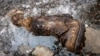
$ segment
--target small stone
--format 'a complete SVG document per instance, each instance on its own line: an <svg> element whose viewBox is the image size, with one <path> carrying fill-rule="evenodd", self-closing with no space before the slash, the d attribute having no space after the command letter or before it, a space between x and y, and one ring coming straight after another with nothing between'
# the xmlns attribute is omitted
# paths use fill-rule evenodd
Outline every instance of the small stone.
<svg viewBox="0 0 100 56"><path fill-rule="evenodd" d="M19 55L24 55L25 56L29 55L32 50L32 48L27 45L22 45L18 47L17 52Z"/></svg>

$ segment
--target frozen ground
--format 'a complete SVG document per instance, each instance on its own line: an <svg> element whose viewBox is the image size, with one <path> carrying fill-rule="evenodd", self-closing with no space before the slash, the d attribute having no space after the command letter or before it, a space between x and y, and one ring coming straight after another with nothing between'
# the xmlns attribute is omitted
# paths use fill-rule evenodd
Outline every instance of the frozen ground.
<svg viewBox="0 0 100 56"><path fill-rule="evenodd" d="M10 21L10 16L9 18L6 14L10 11L9 10L16 8L18 8L24 10L25 14L24 16L26 17L31 16L49 15L61 14L65 14L67 13L72 15L75 19L79 19L83 20L87 18L85 16L86 14L84 13L88 12L91 7L96 4L96 0L0 0L0 19L1 17L0 22L0 48L1 46L0 51L1 49L0 53L2 53L2 56L3 56L3 52L2 51L8 52L8 50L12 51L16 51L18 47L18 46L23 45L27 45L32 48L36 47L38 45L42 45L50 48L51 49L55 49L52 47L56 45L54 43L57 39L52 36L35 36L31 34L31 33L27 31L23 28L19 28L13 25ZM11 56L11 55L12 54L8 55ZM72 54L73 56L75 55L73 54ZM68 56L68 52L67 55Z"/></svg>

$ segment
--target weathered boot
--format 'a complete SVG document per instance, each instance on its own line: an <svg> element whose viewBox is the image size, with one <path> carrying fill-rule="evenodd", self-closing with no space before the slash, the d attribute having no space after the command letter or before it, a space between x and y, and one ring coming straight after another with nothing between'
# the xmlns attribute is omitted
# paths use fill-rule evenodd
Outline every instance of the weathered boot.
<svg viewBox="0 0 100 56"><path fill-rule="evenodd" d="M48 16L44 16L34 17L36 18L32 17L31 17L24 19L23 14L23 13L16 11L16 13L14 12L11 19L13 24L17 26L21 26L27 28L25 29L31 32L35 35L39 36L39 35L43 36L47 36L52 35L57 37L60 41L64 47L68 48L66 49L72 52L79 53L84 45L85 38L84 33L85 35L85 28L84 24L80 22L77 20L73 19L73 17L71 15L67 14L60 15Z"/></svg>

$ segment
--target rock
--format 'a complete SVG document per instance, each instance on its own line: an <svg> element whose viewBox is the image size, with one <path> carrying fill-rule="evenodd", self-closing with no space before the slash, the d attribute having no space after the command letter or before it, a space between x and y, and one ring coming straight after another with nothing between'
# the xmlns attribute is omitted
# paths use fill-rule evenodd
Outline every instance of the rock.
<svg viewBox="0 0 100 56"><path fill-rule="evenodd" d="M96 29L92 28L88 27L90 28L86 28L86 34L85 32L86 38L86 42L85 43L86 45L85 50L86 48L86 52L99 53L100 53L100 29Z"/></svg>
<svg viewBox="0 0 100 56"><path fill-rule="evenodd" d="M24 55L25 56L29 56L29 55L32 50L32 48L27 45L22 45L18 47L17 52L18 56Z"/></svg>
<svg viewBox="0 0 100 56"><path fill-rule="evenodd" d="M0 56L6 56L6 54L2 51L0 51Z"/></svg>
<svg viewBox="0 0 100 56"><path fill-rule="evenodd" d="M36 49L32 51L32 56L36 55L37 56L53 56L54 55L53 51L48 48L44 46L38 46L35 48Z"/></svg>

